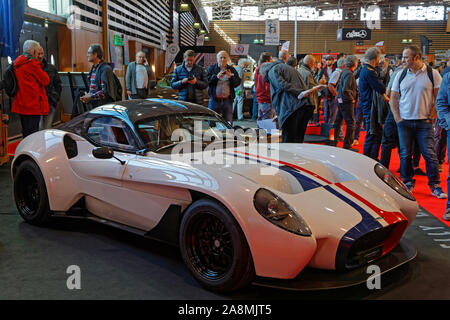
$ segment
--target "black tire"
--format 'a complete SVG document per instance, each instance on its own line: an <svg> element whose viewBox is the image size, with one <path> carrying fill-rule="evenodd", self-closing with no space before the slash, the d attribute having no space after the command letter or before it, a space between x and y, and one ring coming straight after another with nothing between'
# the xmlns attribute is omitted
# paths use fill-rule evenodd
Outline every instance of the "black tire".
<svg viewBox="0 0 450 320"><path fill-rule="evenodd" d="M201 285L210 290L223 293L234 291L250 283L254 276L254 269L252 257L248 244L240 227L230 212L220 203L207 199L201 199L192 204L185 213L181 222L179 237L181 254L184 262L192 274Z"/></svg>
<svg viewBox="0 0 450 320"><path fill-rule="evenodd" d="M14 194L16 206L22 218L30 224L42 226L48 222L51 214L49 207L48 197L45 182L41 172L39 168L35 162L31 160L24 160L18 167L14 177Z"/></svg>

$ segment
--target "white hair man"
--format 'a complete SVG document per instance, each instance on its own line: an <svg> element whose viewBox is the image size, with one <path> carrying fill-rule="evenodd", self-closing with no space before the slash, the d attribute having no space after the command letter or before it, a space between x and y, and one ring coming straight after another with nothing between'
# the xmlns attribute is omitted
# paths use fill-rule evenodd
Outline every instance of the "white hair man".
<svg viewBox="0 0 450 320"><path fill-rule="evenodd" d="M23 55L20 55L14 62L15 73L18 84L18 90L13 102L11 111L20 115L22 130L22 134L24 138L29 135L39 130L39 123L42 115L47 115L49 112L49 105L45 87L50 84L50 79L48 75L43 69L43 65L38 59L40 47L39 43L33 40L25 40L23 47Z"/></svg>
<svg viewBox="0 0 450 320"><path fill-rule="evenodd" d="M310 55L306 55L303 59L303 63L300 67L299 72L306 85L308 89L310 89L318 85L314 78L313 68L316 62L314 56ZM314 106L314 112L313 116L315 124L319 126L319 113L318 109L319 105L318 93L316 92L309 96L309 101L312 106Z"/></svg>
<svg viewBox="0 0 450 320"><path fill-rule="evenodd" d="M231 124L233 120L233 110L232 106L235 96L235 88L242 82L235 68L228 64L229 56L226 51L220 51L217 55L217 64L211 65L207 70L209 103L208 108L222 115L223 118Z"/></svg>
<svg viewBox="0 0 450 320"><path fill-rule="evenodd" d="M136 60L128 65L126 75L126 79L127 95L133 99L145 99L149 96L150 92L150 84L153 74L148 63L144 52L140 51L136 53Z"/></svg>
<svg viewBox="0 0 450 320"><path fill-rule="evenodd" d="M355 104L358 98L358 89L354 73L358 61L357 57L353 55L346 56L344 63L346 68L341 73L337 87L338 89L337 99L338 105L338 111L334 125L336 143L341 130L341 126L344 120L346 123L346 132L342 148L358 152L358 150L352 147L354 138L355 124Z"/></svg>

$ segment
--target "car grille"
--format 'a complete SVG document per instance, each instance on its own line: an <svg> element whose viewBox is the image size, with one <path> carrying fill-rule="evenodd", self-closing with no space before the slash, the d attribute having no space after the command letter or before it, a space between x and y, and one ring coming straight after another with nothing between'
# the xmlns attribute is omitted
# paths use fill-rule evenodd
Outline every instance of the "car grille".
<svg viewBox="0 0 450 320"><path fill-rule="evenodd" d="M336 262L336 269L341 270L353 269L365 264L369 263L382 256L383 252L384 243L390 236L396 226L395 224L372 231L357 239L347 251L346 258Z"/></svg>

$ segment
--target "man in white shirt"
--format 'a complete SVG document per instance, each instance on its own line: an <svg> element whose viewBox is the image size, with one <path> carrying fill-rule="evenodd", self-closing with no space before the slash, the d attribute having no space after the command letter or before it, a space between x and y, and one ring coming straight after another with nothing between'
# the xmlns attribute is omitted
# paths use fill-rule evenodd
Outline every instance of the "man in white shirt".
<svg viewBox="0 0 450 320"><path fill-rule="evenodd" d="M438 92L441 81L441 77L437 71L428 67L423 63L420 49L416 46L407 46L403 52L403 61L406 67L403 71L398 73L392 86L390 105L392 113L397 124L400 144L400 158L401 176L405 184L412 192L415 182L412 178L414 174L412 163L412 146L416 138L426 164L426 171L428 179L428 183L433 195L441 199L448 198L440 186L440 178L438 168L438 162L434 147L433 122L436 112L434 105L434 100Z"/></svg>
<svg viewBox="0 0 450 320"><path fill-rule="evenodd" d="M129 98L136 99L145 99L149 96L150 92L150 82L153 74L148 63L144 52L140 51L136 54L136 61L129 64L127 69L126 76L126 82L127 94Z"/></svg>

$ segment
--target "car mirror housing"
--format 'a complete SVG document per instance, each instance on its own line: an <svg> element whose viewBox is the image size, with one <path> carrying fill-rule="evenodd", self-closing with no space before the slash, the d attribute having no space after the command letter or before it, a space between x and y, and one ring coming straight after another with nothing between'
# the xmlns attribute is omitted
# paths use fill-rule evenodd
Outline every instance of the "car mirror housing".
<svg viewBox="0 0 450 320"><path fill-rule="evenodd" d="M97 147L92 150L92 153L95 158L102 159L110 159L114 157L114 152L112 148L106 147Z"/></svg>

